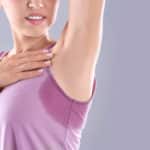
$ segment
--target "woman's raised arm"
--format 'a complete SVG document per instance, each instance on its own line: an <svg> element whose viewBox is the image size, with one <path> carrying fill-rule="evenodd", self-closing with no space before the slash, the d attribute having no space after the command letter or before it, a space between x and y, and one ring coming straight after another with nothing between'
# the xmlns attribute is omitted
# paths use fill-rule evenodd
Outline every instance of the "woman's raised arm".
<svg viewBox="0 0 150 150"><path fill-rule="evenodd" d="M73 31L74 30L88 30L90 28L97 28L99 27L102 20L103 16L105 1L106 0L69 0L69 23Z"/></svg>
<svg viewBox="0 0 150 150"><path fill-rule="evenodd" d="M105 4L105 0L69 0L69 13L67 29L67 34L65 35L64 46L66 50L66 51L70 53L69 58L72 54L73 57L78 56L82 57L80 58L76 58L79 59L83 60L86 62L91 62L91 65L95 64L100 52L101 40L102 40L103 20L104 8Z"/></svg>

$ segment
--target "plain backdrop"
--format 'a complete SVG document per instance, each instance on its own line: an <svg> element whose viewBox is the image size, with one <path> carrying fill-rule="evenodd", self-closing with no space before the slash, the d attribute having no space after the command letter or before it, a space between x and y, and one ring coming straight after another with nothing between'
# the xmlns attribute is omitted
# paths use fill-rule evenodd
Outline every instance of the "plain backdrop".
<svg viewBox="0 0 150 150"><path fill-rule="evenodd" d="M110 0L106 0L106 3L104 15L104 20L103 37L100 56L96 68L96 76L97 84L92 106L88 117L86 126L83 132L81 143L80 150L149 150L150 146L149 142L150 136L150 116L149 118L150 110L150 73L149 69L150 59L150 31L149 33L150 24L149 18L150 8L149 10L150 2L145 0L144 1L128 0L123 1L117 0L112 1ZM12 48L12 41L9 26L4 14L1 10L0 15L0 50ZM66 0L62 0L57 18L57 20L50 33L53 38L57 39L61 32L67 17L68 4Z"/></svg>

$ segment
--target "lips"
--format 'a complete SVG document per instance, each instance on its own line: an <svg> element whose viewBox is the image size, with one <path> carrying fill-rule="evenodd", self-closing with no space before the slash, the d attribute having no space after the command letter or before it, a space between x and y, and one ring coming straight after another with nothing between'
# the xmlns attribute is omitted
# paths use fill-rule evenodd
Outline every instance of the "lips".
<svg viewBox="0 0 150 150"><path fill-rule="evenodd" d="M25 18L27 22L33 25L39 25L44 23L45 21L46 23L46 19L45 18L39 19L30 19L26 17L27 18Z"/></svg>
<svg viewBox="0 0 150 150"><path fill-rule="evenodd" d="M43 14L39 13L32 13L30 14L24 18L27 18L29 16L43 16L41 17L45 18L47 17Z"/></svg>

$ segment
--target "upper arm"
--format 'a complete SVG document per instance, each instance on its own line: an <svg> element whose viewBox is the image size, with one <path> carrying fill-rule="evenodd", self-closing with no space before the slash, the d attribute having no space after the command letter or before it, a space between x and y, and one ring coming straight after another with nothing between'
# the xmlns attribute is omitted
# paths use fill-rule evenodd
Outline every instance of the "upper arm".
<svg viewBox="0 0 150 150"><path fill-rule="evenodd" d="M78 62L76 62L78 66L84 65L88 66L92 71L97 62L100 53L103 30L103 17L105 2L105 0L93 0L95 1L87 0L69 0L69 18L64 30L63 29L64 33L60 36L63 37L60 41L63 41L61 46L65 51L65 55L64 56L65 60L69 62L74 60L78 60Z"/></svg>
<svg viewBox="0 0 150 150"><path fill-rule="evenodd" d="M103 18L104 12L105 0L93 0L95 1L87 0L69 0L69 20L67 32L64 43L65 44L64 46L67 51L68 55L69 53L69 57L71 56L82 61L83 62L78 62L80 67L80 63L84 63L85 64L90 65L91 69L96 65L98 58L98 57L100 53L103 29Z"/></svg>
<svg viewBox="0 0 150 150"><path fill-rule="evenodd" d="M72 27L73 25L75 28L79 28L80 29L82 25L83 26L93 27L99 23L103 17L105 2L105 0L92 0L69 0L69 19Z"/></svg>
<svg viewBox="0 0 150 150"><path fill-rule="evenodd" d="M95 68L97 63L101 48L102 34L102 26L92 29L88 31L88 27L83 30L75 30L74 27L73 29L69 23L68 24L67 32L64 38L63 48L64 50L64 54L63 58L65 59L66 63L75 63L76 67L80 68L82 70L86 68L87 68L88 73L90 70L90 72L94 71Z"/></svg>

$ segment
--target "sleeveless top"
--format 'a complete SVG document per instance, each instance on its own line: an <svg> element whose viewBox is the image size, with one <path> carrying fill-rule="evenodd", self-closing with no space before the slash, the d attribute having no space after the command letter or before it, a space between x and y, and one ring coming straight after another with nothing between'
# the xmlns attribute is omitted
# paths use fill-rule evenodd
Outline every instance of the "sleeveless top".
<svg viewBox="0 0 150 150"><path fill-rule="evenodd" d="M93 97L96 85L96 78L94 78L92 94L89 100L85 102L77 101L66 94L58 84L55 79L50 70L49 67L45 67L43 72L41 75L28 79L21 80L14 83L5 87L0 93L0 150L79 150L82 133L86 123L88 114L89 111L93 102ZM1 56L6 54L7 56L8 51L0 51ZM55 43L46 48L50 50L55 44Z"/></svg>

